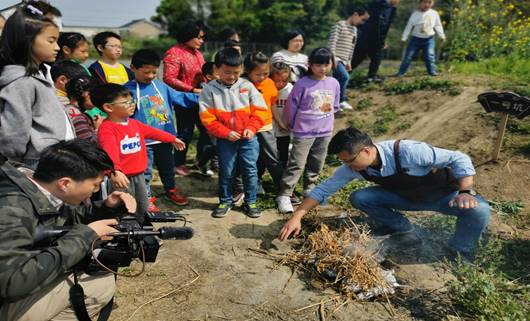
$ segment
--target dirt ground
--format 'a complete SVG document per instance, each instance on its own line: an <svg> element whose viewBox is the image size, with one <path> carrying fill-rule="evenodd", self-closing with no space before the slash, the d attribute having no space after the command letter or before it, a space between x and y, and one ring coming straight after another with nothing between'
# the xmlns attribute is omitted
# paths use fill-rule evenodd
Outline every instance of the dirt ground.
<svg viewBox="0 0 530 321"><path fill-rule="evenodd" d="M426 229L420 230L426 241L420 251L391 256L385 267L395 269L398 282L404 286L388 301L384 299L368 302L348 302L335 291L305 277L303 273L284 266L276 266L271 257L252 250L261 250L273 254L286 253L292 249L292 241L281 243L275 238L287 217L269 209L258 219L250 219L238 210L233 210L225 219L212 219L210 213L217 203L216 193L217 178L203 178L195 173L187 178L177 177L177 183L190 199L190 204L181 210L195 231L194 238L184 241L166 241L160 251L156 263L148 265L146 273L136 278L119 277L116 304L110 320L371 320L459 320L457 312L451 309L444 294L445 283L453 277L443 259L445 242L449 236L447 231ZM454 96L432 91L421 91L399 96L386 96L380 91L367 91L351 90L350 103L355 106L361 99L371 97L374 105L367 110L342 112L336 119L336 129L345 128L355 119L362 119L368 126L375 118L372 110L389 102L396 107L397 119L385 136L375 137L375 141L391 138L407 138L425 141L440 147L460 150L471 155L477 167L477 190L488 199L507 200L522 200L527 211L530 207L529 193L530 167L529 159L506 147L498 163L487 163L496 133L495 122L483 115L482 108L476 101L477 95L488 89L479 81L459 77L461 94ZM503 224L494 213L490 229L498 233L530 239L529 231ZM333 217L343 213L329 205L318 211L321 215ZM427 219L440 214L416 213L410 215L414 219ZM161 198L159 203L163 209L175 209ZM410 124L400 131L395 128L404 122ZM364 219L358 213L355 219Z"/></svg>

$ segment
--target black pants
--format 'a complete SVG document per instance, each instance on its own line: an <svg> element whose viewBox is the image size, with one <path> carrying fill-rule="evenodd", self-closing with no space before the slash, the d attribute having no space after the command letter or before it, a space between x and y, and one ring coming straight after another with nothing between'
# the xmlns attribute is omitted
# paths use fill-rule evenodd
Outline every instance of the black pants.
<svg viewBox="0 0 530 321"><path fill-rule="evenodd" d="M363 62L366 58L370 57L370 63L368 73L368 77L372 78L376 76L382 60L383 54L383 47L378 45L363 45L358 42L355 48L353 56L351 62L351 66L353 70Z"/></svg>
<svg viewBox="0 0 530 321"><path fill-rule="evenodd" d="M289 155L290 136L284 136L280 137L276 137L277 143L278 154L281 165L282 163L283 168L286 168Z"/></svg>
<svg viewBox="0 0 530 321"><path fill-rule="evenodd" d="M180 151L175 150L174 153L175 166L185 165L186 161L186 156L188 149L188 147L193 137L193 133L196 126L199 131L199 137L197 143L197 161L201 160L203 153L207 150L215 149L214 148L205 128L201 122L198 113L198 107L193 108L177 108L175 113L177 121L178 138L182 140L187 144L184 150Z"/></svg>

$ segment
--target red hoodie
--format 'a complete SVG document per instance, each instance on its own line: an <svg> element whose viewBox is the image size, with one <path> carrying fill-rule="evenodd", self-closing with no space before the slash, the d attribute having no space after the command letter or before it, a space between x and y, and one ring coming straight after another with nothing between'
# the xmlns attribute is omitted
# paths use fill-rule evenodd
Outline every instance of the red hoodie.
<svg viewBox="0 0 530 321"><path fill-rule="evenodd" d="M115 123L109 120L105 120L99 128L98 133L98 140L100 145L108 154L114 163L114 170L118 170L129 176L134 176L143 173L147 168L147 155L145 142L145 138L161 141L162 142L171 143L175 141L176 137L166 132L144 124L136 120L129 118L126 125Z"/></svg>

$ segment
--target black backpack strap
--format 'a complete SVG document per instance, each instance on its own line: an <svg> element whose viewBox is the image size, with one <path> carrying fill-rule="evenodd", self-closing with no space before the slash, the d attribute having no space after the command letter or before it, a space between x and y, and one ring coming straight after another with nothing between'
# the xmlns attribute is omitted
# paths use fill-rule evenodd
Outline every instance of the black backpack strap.
<svg viewBox="0 0 530 321"><path fill-rule="evenodd" d="M74 272L74 284L70 289L69 293L70 295L70 299L74 312L76 316L79 321L92 321L87 311L85 301L84 292L82 286L78 282L77 274L78 273ZM112 310L113 304L113 297L100 311L97 321L107 321L109 318Z"/></svg>
<svg viewBox="0 0 530 321"><path fill-rule="evenodd" d="M403 173L403 172L399 158L399 148L401 139L399 139L395 141L393 147L393 151L396 168L397 173Z"/></svg>

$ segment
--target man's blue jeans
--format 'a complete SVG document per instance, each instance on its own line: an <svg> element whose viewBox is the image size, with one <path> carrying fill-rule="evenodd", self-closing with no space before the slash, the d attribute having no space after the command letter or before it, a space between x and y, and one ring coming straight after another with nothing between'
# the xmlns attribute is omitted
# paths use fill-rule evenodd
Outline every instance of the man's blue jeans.
<svg viewBox="0 0 530 321"><path fill-rule="evenodd" d="M256 198L258 186L257 164L259 153L259 144L256 136L249 140L242 139L235 142L232 142L226 139L217 139L216 145L219 162L219 198L221 204L232 204L232 189L236 166L238 165L243 176L245 199L246 204L256 203Z"/></svg>
<svg viewBox="0 0 530 321"><path fill-rule="evenodd" d="M368 214L371 218L384 225L396 231L406 231L411 229L411 224L405 216L398 212L398 210L411 211L433 211L448 215L457 216L456 229L452 238L449 242L450 247L457 251L470 252L474 249L476 243L479 239L481 234L489 223L490 217L490 208L488 203L484 199L479 196L475 196L478 201L478 206L473 209L461 209L457 207L449 207L449 201L455 197L458 192L452 193L436 201L424 202L414 202L406 199L398 195L379 186L364 188L354 192L350 196L350 202L352 206Z"/></svg>
<svg viewBox="0 0 530 321"><path fill-rule="evenodd" d="M350 77L348 72L344 63L340 61L340 62L337 63L337 67L333 70L333 77L339 82L340 86L340 102L342 102L347 101L347 97L346 92Z"/></svg>
<svg viewBox="0 0 530 321"><path fill-rule="evenodd" d="M431 76L436 74L435 57L435 38L434 36L427 38L420 38L412 36L410 41L407 47L403 60L399 69L398 75L402 75L406 73L410 65L413 58L420 49L423 53L423 58L428 72Z"/></svg>
<svg viewBox="0 0 530 321"><path fill-rule="evenodd" d="M173 146L169 143L148 144L146 149L148 158L148 165L144 175L146 183L147 193L148 198L152 196L150 185L153 177L153 165L156 165L162 183L165 191L175 188L175 172L173 158Z"/></svg>

